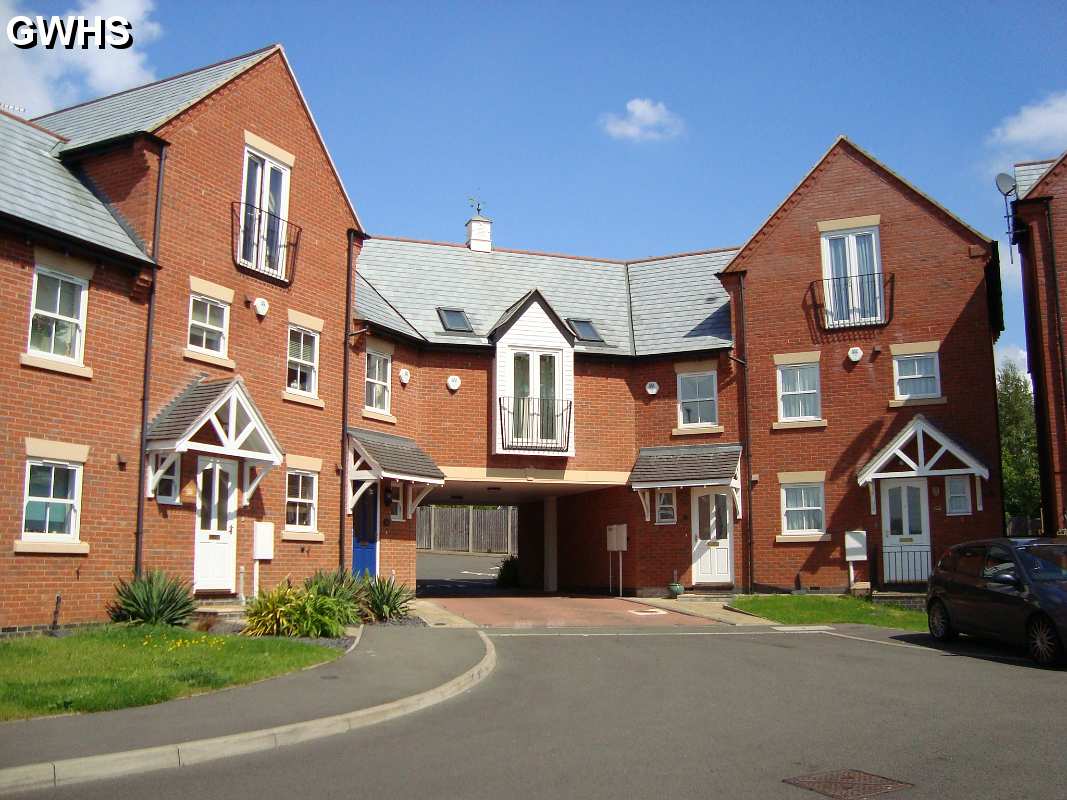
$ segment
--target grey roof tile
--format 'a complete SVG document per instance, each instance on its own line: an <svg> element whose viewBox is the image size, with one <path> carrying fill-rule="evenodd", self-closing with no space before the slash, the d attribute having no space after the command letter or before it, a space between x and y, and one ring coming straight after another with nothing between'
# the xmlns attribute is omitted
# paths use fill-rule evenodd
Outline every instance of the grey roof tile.
<svg viewBox="0 0 1067 800"><path fill-rule="evenodd" d="M148 427L148 440L175 439L185 434L193 423L234 383L236 379L206 380L203 375L190 382L185 389L158 413Z"/></svg>
<svg viewBox="0 0 1067 800"><path fill-rule="evenodd" d="M355 295L359 299L356 312L358 318L381 326L389 330L417 339L425 338L398 313L367 279L365 275L357 271L355 282Z"/></svg>
<svg viewBox="0 0 1067 800"><path fill-rule="evenodd" d="M642 483L693 481L721 481L733 478L738 467L741 450L739 443L725 444L670 446L641 448L629 479L629 484Z"/></svg>
<svg viewBox="0 0 1067 800"><path fill-rule="evenodd" d="M143 86L131 89L37 117L35 121L69 140L61 149L69 150L140 132L152 132L174 116L204 97L235 76L265 58L277 49L277 44L266 48Z"/></svg>
<svg viewBox="0 0 1067 800"><path fill-rule="evenodd" d="M357 428L349 428L349 434L359 441L371 457L384 471L417 477L443 480L445 476L430 456L421 449L413 439L383 432Z"/></svg>
<svg viewBox="0 0 1067 800"><path fill-rule="evenodd" d="M1050 159L1045 161L1021 163L1014 166L1014 174L1016 182L1016 191L1018 199L1024 198L1030 190L1052 166L1056 163L1056 159Z"/></svg>
<svg viewBox="0 0 1067 800"><path fill-rule="evenodd" d="M102 202L56 156L57 138L19 119L0 113L0 213L36 225L50 229L84 243L148 263L150 259Z"/></svg>
<svg viewBox="0 0 1067 800"><path fill-rule="evenodd" d="M617 353L623 355L645 355L722 348L732 344L728 298L716 276L737 251L733 250L664 258L627 264L621 262L500 250L481 254L461 245L409 241L371 237L364 243L356 268L377 292L356 291L355 302L358 316L397 331L397 322L381 312L379 298L386 301L400 317L430 343L465 345L489 345L491 331L514 305L536 288L561 318L591 319L605 342L575 342L575 352ZM473 335L444 331L436 310L439 306L464 309L474 329Z"/></svg>

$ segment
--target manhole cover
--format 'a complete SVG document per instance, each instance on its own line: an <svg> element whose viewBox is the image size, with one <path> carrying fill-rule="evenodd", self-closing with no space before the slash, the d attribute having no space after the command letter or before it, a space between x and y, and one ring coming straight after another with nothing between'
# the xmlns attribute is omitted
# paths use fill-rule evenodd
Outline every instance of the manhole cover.
<svg viewBox="0 0 1067 800"><path fill-rule="evenodd" d="M839 770L828 772L785 779L784 783L815 792L825 796L842 800L860 800L913 786L910 784L856 770Z"/></svg>
<svg viewBox="0 0 1067 800"><path fill-rule="evenodd" d="M645 609L643 610L630 610L629 613L640 616L651 616L666 615L668 611L660 609Z"/></svg>

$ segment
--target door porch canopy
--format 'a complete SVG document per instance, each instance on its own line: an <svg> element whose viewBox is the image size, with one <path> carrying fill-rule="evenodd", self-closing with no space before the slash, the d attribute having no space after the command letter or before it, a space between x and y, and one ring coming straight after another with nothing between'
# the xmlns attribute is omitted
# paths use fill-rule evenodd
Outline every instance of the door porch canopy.
<svg viewBox="0 0 1067 800"><path fill-rule="evenodd" d="M379 481L391 481L400 487L401 508L404 519L410 520L420 504L433 489L444 484L444 474L429 455L412 439L379 431L349 427L348 432L348 511L351 513L359 499L369 487Z"/></svg>
<svg viewBox="0 0 1067 800"><path fill-rule="evenodd" d="M145 456L148 460L148 497L153 496L160 479L184 452L198 452L221 457L244 460L243 505L247 506L251 496L267 473L282 463L284 456L281 447L256 407L240 377L218 380L209 380L201 376L188 385L173 401L161 410L148 428Z"/></svg>
<svg viewBox="0 0 1067 800"><path fill-rule="evenodd" d="M881 450L860 470L857 477L859 485L869 487L872 514L877 513L875 481L879 479L943 477L965 475L974 477L977 510L982 510L982 480L989 478L989 469L965 448L938 428L922 414L918 414Z"/></svg>
<svg viewBox="0 0 1067 800"><path fill-rule="evenodd" d="M642 505L646 522L651 520L653 501L650 491L666 488L728 486L733 494L737 520L742 518L740 464L741 446L737 444L715 444L711 445L685 445L641 448L628 480L629 485L637 493Z"/></svg>

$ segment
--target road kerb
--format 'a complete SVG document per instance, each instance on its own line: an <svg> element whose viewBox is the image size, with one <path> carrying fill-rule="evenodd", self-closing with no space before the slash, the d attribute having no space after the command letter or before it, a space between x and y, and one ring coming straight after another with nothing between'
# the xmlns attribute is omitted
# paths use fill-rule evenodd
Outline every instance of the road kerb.
<svg viewBox="0 0 1067 800"><path fill-rule="evenodd" d="M460 675L432 689L387 703L338 715L243 733L156 747L47 762L0 769L0 795L168 769L181 768L214 760L267 750L355 730L413 713L459 695L484 680L496 666L496 649L489 637L479 630L478 634L486 651L480 661Z"/></svg>

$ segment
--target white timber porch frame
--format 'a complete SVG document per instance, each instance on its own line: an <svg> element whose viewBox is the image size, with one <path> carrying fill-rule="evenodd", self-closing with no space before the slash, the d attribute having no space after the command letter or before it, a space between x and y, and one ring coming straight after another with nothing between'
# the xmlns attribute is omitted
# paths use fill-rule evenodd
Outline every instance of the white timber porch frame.
<svg viewBox="0 0 1067 800"><path fill-rule="evenodd" d="M870 511L873 516L878 513L875 481L880 479L941 477L961 475L974 475L976 510L983 511L982 480L989 480L989 471L980 461L942 432L921 414L913 418L858 474L858 485L868 487L870 500ZM942 468L937 466L939 460L947 453L965 466L961 468ZM904 449L913 439L916 443L916 457L912 458ZM895 459L899 459L908 469L887 469ZM927 436L934 444L933 452L928 454L926 440Z"/></svg>
<svg viewBox="0 0 1067 800"><path fill-rule="evenodd" d="M238 380L189 425L181 436L175 439L151 440L146 447L147 473L146 497L154 497L160 480L173 463L185 452L196 452L236 459L244 459L241 506L248 506L252 495L269 472L284 461L284 455L242 383ZM192 438L206 426L210 425L220 444L197 442ZM248 421L237 431L238 409L243 411ZM154 455L166 453L158 468L153 467Z"/></svg>
<svg viewBox="0 0 1067 800"><path fill-rule="evenodd" d="M351 514L362 495L373 485L385 479L399 484L402 503L402 512L405 520L410 520L426 496L437 487L444 485L444 480L393 472L382 468L355 437L348 436L347 456L348 460L347 513ZM359 483L358 488L353 490L352 483Z"/></svg>
<svg viewBox="0 0 1067 800"><path fill-rule="evenodd" d="M653 497L650 493L659 489L672 488L703 488L719 486L729 486L734 499L735 517L738 521L743 518L740 472L740 461L732 478L704 480L700 479L688 480L637 482L631 484L631 488L636 492L641 503L646 523L652 521Z"/></svg>

